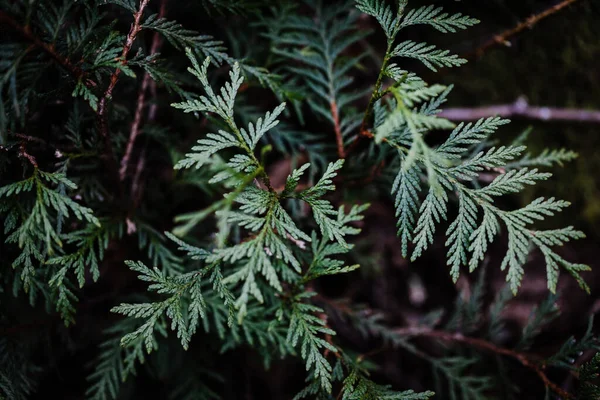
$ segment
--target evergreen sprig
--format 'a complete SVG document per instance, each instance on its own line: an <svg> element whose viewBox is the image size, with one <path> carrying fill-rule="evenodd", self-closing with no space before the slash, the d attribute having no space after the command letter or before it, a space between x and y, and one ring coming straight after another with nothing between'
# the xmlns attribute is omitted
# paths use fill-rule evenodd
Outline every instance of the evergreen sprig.
<svg viewBox="0 0 600 400"><path fill-rule="evenodd" d="M394 81L389 88L380 92L380 78L373 93L370 107L383 102L386 95L391 94L393 99L376 109L386 116L378 118L374 128L376 142L384 142L398 152L402 165L392 186L403 255L408 256L410 242L414 245L411 260L415 260L433 243L438 225L448 218L449 193L458 193L458 214L446 231L448 251L447 260L453 280L457 282L461 266L468 266L472 273L483 259L491 242L499 235L501 223L508 231L508 248L501 265L512 290L516 294L524 276L524 265L533 245L541 251L546 262L548 289L555 293L560 269L568 271L585 291L590 290L579 274L589 270L589 266L567 261L552 249L571 240L583 238L583 233L571 227L553 230L537 231L530 226L536 221L559 212L570 203L560 200L539 198L519 209L508 211L497 208L494 203L496 198L510 193L519 193L539 181L548 179L551 175L529 166L550 164L574 158L574 154L562 151L545 152L536 158L523 154L526 148L517 144L485 149L488 137L508 121L492 117L454 127L449 121L435 115L448 93L445 87L429 86L413 74L400 70L388 61L394 57L405 56L417 58L430 68L459 65L464 62L446 52L424 44L408 41L392 46L397 32L390 28L391 11L379 2L357 1L358 7L377 18L388 37L388 48L379 77L386 76ZM438 15L441 10L427 8L406 13L407 26L416 23L427 23L427 18ZM440 146L432 147L423 139L432 130L454 128L448 137ZM486 185L479 184L486 171L492 171L493 180ZM473 24L478 21L456 15L447 19ZM421 178L424 174L429 185L425 198L421 199L420 192L425 190ZM398 22L403 15L405 1L398 5ZM440 14L440 21L449 16Z"/></svg>

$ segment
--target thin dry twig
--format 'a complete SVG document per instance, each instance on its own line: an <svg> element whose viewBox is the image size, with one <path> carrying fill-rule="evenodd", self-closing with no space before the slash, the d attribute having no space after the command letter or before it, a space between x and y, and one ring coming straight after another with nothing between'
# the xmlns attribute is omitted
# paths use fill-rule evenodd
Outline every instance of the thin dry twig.
<svg viewBox="0 0 600 400"><path fill-rule="evenodd" d="M536 24L542 20L556 13L566 7L576 2L578 0L564 0L559 3L549 8L538 14L534 14L514 27L496 35L479 47L473 52L466 57L472 57L474 56L479 57L488 49L496 45L507 45L509 39L514 36L527 29L531 29Z"/></svg>
<svg viewBox="0 0 600 400"><path fill-rule="evenodd" d="M139 89L134 117L131 127L129 138L126 147L125 152L120 164L119 176L121 181L125 180L129 163L134 146L135 141L140 132L140 128L142 123L142 115L145 104L146 93L151 80L152 80L151 76L147 73L145 73L142 83Z"/></svg>
<svg viewBox="0 0 600 400"><path fill-rule="evenodd" d="M451 120L462 121L476 120L492 116L498 116L507 118L514 117L522 117L536 120L551 121L572 121L577 122L600 123L600 111L569 108L543 107L529 105L524 97L520 97L514 103L470 108L448 108L441 111L438 116Z"/></svg>
<svg viewBox="0 0 600 400"><path fill-rule="evenodd" d="M121 181L124 181L127 175L127 171L136 139L140 132L140 128L142 123L142 115L145 104L145 97L152 80L150 73L146 72L143 79L142 84L139 90L134 118L132 123L129 137L124 155L121 161L119 173ZM157 53L162 43L159 32L155 32L153 36L150 52L150 55ZM158 16L160 18L164 17L166 10L166 0L162 0Z"/></svg>
<svg viewBox="0 0 600 400"><path fill-rule="evenodd" d="M133 178L131 191L132 195L131 196L133 200L133 205L137 206L141 200L142 195L141 180L141 175L146 163L146 147L141 152L136 167L135 173Z"/></svg>
<svg viewBox="0 0 600 400"><path fill-rule="evenodd" d="M115 87L121 72L121 68L116 68L111 77L108 87L99 102L97 114L99 123L100 132L104 139L106 156L108 157L110 161L111 169L117 169L116 174L118 174L118 170L116 166L113 166L114 158L114 154L108 130L108 124L106 118L107 101L112 98L112 93ZM127 56L135 40L137 35L141 29L141 19L145 8L150 0L141 0L138 11L134 15L134 19L124 45L120 59L122 65L127 65Z"/></svg>

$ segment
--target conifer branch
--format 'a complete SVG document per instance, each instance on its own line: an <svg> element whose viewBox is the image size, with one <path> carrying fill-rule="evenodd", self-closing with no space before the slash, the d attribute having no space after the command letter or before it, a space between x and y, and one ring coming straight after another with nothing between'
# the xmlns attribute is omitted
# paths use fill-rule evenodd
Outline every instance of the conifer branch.
<svg viewBox="0 0 600 400"><path fill-rule="evenodd" d="M433 338L448 342L452 342L464 344L474 347L489 351L493 353L509 357L515 359L525 367L534 371L543 382L546 387L550 388L553 392L566 399L572 399L574 396L566 392L561 388L550 380L545 373L542 366L532 360L532 358L524 353L501 347L483 339L465 336L461 333L454 333L427 328L415 327L393 329L393 332L398 335L409 337L416 337L414 336Z"/></svg>
<svg viewBox="0 0 600 400"><path fill-rule="evenodd" d="M474 56L481 57L485 51L496 45L506 45L506 44L510 38L520 33L526 29L531 29L536 24L542 20L556 13L566 7L576 2L578 0L563 0L563 1L549 8L538 14L532 15L524 21L514 27L503 32L495 36L476 49L470 56Z"/></svg>
<svg viewBox="0 0 600 400"><path fill-rule="evenodd" d="M127 36L121 55L121 65L127 65L127 56L138 34L142 28L141 25L141 19L145 8L150 0L141 0L138 11L134 15L134 21L131 26L129 34ZM99 114L103 114L105 109L106 101L112 97L112 93L115 87L122 69L117 67L111 76L109 85L102 98L99 105Z"/></svg>
<svg viewBox="0 0 600 400"><path fill-rule="evenodd" d="M70 60L57 52L54 46L43 41L33 34L29 26L22 26L4 11L0 11L0 25L4 25L9 26L27 40L42 50L46 53L61 66L69 72L76 80L80 80L84 74L82 70L71 62ZM95 86L93 82L86 80L85 83L86 86Z"/></svg>

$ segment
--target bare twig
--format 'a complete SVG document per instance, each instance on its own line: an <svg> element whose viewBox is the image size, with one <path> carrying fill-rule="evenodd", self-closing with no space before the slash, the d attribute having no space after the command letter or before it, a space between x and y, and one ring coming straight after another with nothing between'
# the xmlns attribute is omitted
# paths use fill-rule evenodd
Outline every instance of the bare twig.
<svg viewBox="0 0 600 400"><path fill-rule="evenodd" d="M142 84L139 90L138 95L136 109L134 119L131 127L129 139L127 143L125 153L121 161L119 174L121 181L125 180L129 163L136 139L139 134L142 121L142 114L145 103L146 94L152 80L150 73L146 72L143 79ZM150 55L157 53L160 47L162 41L159 33L155 32L153 36L152 43L150 51ZM162 0L158 17L163 18L166 10L166 0Z"/></svg>
<svg viewBox="0 0 600 400"><path fill-rule="evenodd" d="M129 161L131 156L136 138L139 134L142 121L142 114L145 104L145 100L147 89L152 78L148 73L145 73L140 89L139 88L134 119L131 126L130 133L123 158L121 160L119 174L121 181L124 181L126 177Z"/></svg>
<svg viewBox="0 0 600 400"><path fill-rule="evenodd" d="M549 8L538 14L534 14L514 27L501 33L496 35L492 38L476 49L473 53L467 56L475 56L479 57L488 49L496 45L504 45L508 43L509 38L518 34L524 30L532 27L540 21L554 14L564 8L576 2L578 0L564 0L559 3Z"/></svg>
<svg viewBox="0 0 600 400"><path fill-rule="evenodd" d="M565 391L549 379L540 365L533 361L530 356L510 349L499 347L492 343L482 339L469 337L465 336L460 333L454 333L417 327L409 327L407 328L399 328L392 331L400 336L413 336L433 338L449 342L461 343L515 359L524 366L534 371L547 387L560 396L567 399L573 398L573 396Z"/></svg>
<svg viewBox="0 0 600 400"><path fill-rule="evenodd" d="M144 148L141 153L138 159L135 172L132 183L131 193L132 200L135 207L138 205L141 199L142 195L141 178L141 174L145 166L146 160L146 148Z"/></svg>
<svg viewBox="0 0 600 400"><path fill-rule="evenodd" d="M116 68L111 77L108 87L99 102L97 114L98 118L100 132L104 139L106 156L108 157L110 161L111 169L117 169L116 165L113 168L114 154L108 130L108 124L106 118L106 111L107 101L112 98L112 93L115 87L121 72L121 68ZM129 34L127 36L122 52L120 61L122 65L127 65L127 56L135 40L137 35L141 29L141 19L145 8L150 0L141 0L138 11L134 15L134 20L131 26ZM118 170L116 172L118 175Z"/></svg>
<svg viewBox="0 0 600 400"><path fill-rule="evenodd" d="M495 105L471 108L449 108L443 110L437 115L448 119L462 121L475 120L492 116L498 116L507 118L515 116L538 120L569 121L581 122L600 123L600 111L566 108L544 107L530 106L527 102L525 98L521 97L512 104Z"/></svg>
<svg viewBox="0 0 600 400"><path fill-rule="evenodd" d="M83 78L84 73L80 68L72 63L69 59L64 57L57 52L53 44L46 43L33 34L29 26L22 26L4 11L0 11L0 26L8 26L17 32L27 40L45 52L57 63L65 69L77 80ZM84 83L88 86L92 86L96 85L91 81L87 79Z"/></svg>

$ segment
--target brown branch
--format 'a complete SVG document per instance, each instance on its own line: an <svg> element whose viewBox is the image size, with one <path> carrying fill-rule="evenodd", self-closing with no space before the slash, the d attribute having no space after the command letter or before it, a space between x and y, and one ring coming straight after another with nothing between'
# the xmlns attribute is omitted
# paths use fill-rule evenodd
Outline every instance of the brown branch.
<svg viewBox="0 0 600 400"><path fill-rule="evenodd" d="M110 168L115 170L117 176L119 172L116 166L113 164L115 160L109 133L108 130L108 124L106 114L107 101L112 98L112 93L115 87L122 69L117 67L111 76L109 85L99 102L97 114L98 118L100 132L104 139L106 156L109 160ZM123 66L127 64L127 56L135 40L137 35L141 29L141 19L145 8L150 0L141 0L138 11L134 15L134 21L131 26L129 34L128 34L121 54L120 61Z"/></svg>
<svg viewBox="0 0 600 400"><path fill-rule="evenodd" d="M137 35L141 29L141 19L145 8L150 0L141 0L139 9L134 15L134 21L130 27L130 31L127 37L121 54L120 61L124 67L127 63L127 56L135 40ZM121 68L116 68L111 77L109 85L102 98L99 103L99 114L103 114L107 99L110 99L115 86L118 81L119 76L121 72Z"/></svg>
<svg viewBox="0 0 600 400"><path fill-rule="evenodd" d="M534 371L547 387L560 396L567 399L573 398L573 396L565 391L549 379L541 366L536 363L529 357L523 353L497 346L492 343L482 339L468 337L461 334L416 327L411 327L407 328L402 328L394 329L393 332L402 336L415 336L433 338L444 341L464 344L482 349L497 354L509 357L514 359L521 363L524 367L528 368Z"/></svg>
<svg viewBox="0 0 600 400"><path fill-rule="evenodd" d="M330 108L332 116L336 138L337 149L339 158L345 159L345 151L344 147L340 121L338 107L335 101L333 99L330 103Z"/></svg>
<svg viewBox="0 0 600 400"><path fill-rule="evenodd" d="M495 105L471 108L449 108L441 111L438 116L453 120L463 121L476 120L492 116L498 116L507 118L515 116L538 120L549 121L572 121L579 122L600 123L600 111L568 108L542 107L530 106L522 96L512 104Z"/></svg>
<svg viewBox="0 0 600 400"><path fill-rule="evenodd" d="M145 166L146 160L146 148L144 148L141 153L138 159L135 172L132 183L131 194L133 204L135 209L139 204L142 197L142 191L141 178L142 172Z"/></svg>
<svg viewBox="0 0 600 400"><path fill-rule="evenodd" d="M145 103L146 92L152 80L150 74L146 71L138 95L136 109L134 119L131 127L129 139L127 143L125 153L121 161L119 174L121 182L125 180L129 163L136 138L139 134L142 121L142 114ZM150 55L157 53L161 44L161 38L159 33L155 32L153 36L152 43L150 51ZM166 0L162 0L158 17L160 18L164 17L166 6Z"/></svg>
<svg viewBox="0 0 600 400"><path fill-rule="evenodd" d="M69 72L75 79L80 80L84 74L82 70L71 62L70 60L57 53L53 44L46 43L33 34L29 26L21 26L20 24L4 11L0 11L0 26L8 26L17 32L27 40L45 52L57 63ZM88 80L84 83L88 86L94 86L93 82Z"/></svg>
<svg viewBox="0 0 600 400"><path fill-rule="evenodd" d="M139 134L142 121L142 115L145 102L146 92L152 78L148 73L145 73L140 89L139 89L134 117L131 127L130 133L123 158L121 160L119 174L120 180L124 181L126 177L129 162L133 149L136 138Z"/></svg>
<svg viewBox="0 0 600 400"><path fill-rule="evenodd" d="M508 43L509 38L518 34L524 30L532 27L540 21L554 14L564 8L576 2L578 0L564 0L559 3L549 8L538 14L534 14L514 27L501 33L496 35L479 47L471 54L468 56L475 56L479 57L488 49L496 45L504 45Z"/></svg>

